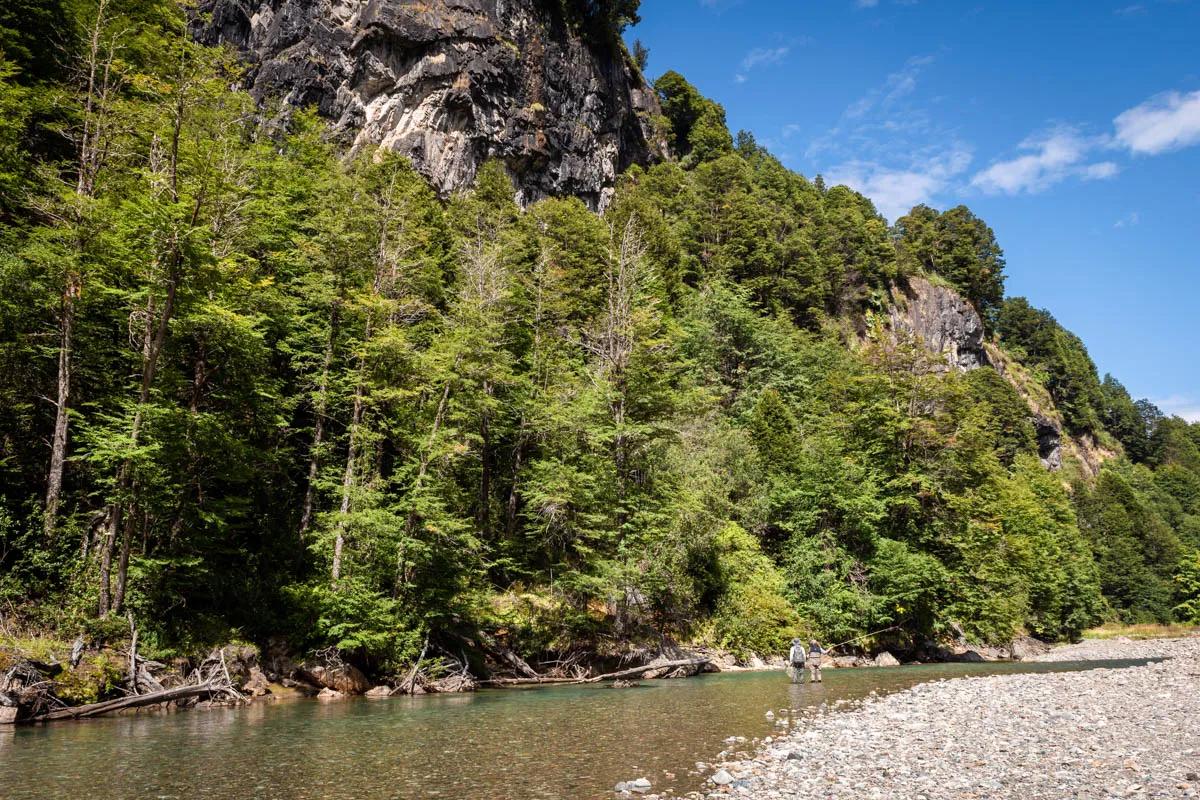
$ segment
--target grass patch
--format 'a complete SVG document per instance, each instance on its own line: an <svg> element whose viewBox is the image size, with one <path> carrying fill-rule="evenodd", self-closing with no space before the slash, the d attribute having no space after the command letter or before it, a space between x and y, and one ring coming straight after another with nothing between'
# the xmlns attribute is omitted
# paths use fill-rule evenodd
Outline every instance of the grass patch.
<svg viewBox="0 0 1200 800"><path fill-rule="evenodd" d="M1180 638L1200 634L1200 626L1195 625L1146 623L1129 625L1117 623L1107 623L1097 627L1085 630L1082 635L1084 639L1097 639L1101 640L1122 637L1134 639Z"/></svg>

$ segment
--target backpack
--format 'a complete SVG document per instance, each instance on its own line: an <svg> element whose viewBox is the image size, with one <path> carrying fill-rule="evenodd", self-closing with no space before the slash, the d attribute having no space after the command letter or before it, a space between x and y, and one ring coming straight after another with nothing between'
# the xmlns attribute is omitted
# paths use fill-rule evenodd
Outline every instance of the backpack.
<svg viewBox="0 0 1200 800"><path fill-rule="evenodd" d="M797 667L804 666L806 661L806 657L803 645L793 645L789 654L789 659L792 665Z"/></svg>

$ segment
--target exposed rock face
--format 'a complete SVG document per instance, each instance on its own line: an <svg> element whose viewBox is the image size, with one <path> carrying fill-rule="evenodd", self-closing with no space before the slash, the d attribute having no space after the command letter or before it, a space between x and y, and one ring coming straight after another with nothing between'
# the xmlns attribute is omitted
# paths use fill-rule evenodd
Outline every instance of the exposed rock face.
<svg viewBox="0 0 1200 800"><path fill-rule="evenodd" d="M443 195L471 184L479 166L490 157L502 160L518 186L518 202L528 203L548 195L577 195L595 209L606 205L618 173L632 163L646 163L666 153L652 129L652 119L661 113L655 96L618 46L591 44L569 28L546 0L201 0L195 36L208 44L229 43L241 50L251 66L247 81L256 99L281 98L292 107L314 105L359 147L376 143L407 156Z"/></svg>
<svg viewBox="0 0 1200 800"><path fill-rule="evenodd" d="M892 330L916 335L932 352L944 354L950 367L962 371L968 371L990 364L984 349L984 328L982 320L971 304L953 289L939 286L920 276L911 276L904 285L893 289L894 302L889 313L889 323Z"/></svg>
<svg viewBox="0 0 1200 800"><path fill-rule="evenodd" d="M1036 434L1040 459L1045 467L1052 470L1059 470L1062 465L1062 429L1058 422L1051 418L1036 412L1032 417Z"/></svg>

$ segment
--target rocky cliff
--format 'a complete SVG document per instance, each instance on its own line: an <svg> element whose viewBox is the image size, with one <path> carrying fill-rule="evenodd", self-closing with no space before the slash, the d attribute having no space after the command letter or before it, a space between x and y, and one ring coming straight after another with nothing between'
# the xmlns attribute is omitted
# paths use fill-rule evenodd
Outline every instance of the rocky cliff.
<svg viewBox="0 0 1200 800"><path fill-rule="evenodd" d="M990 364L984 348L984 326L982 320L971 304L953 289L932 282L924 277L915 275L906 279L904 284L893 289L887 324L892 332L914 335L932 352L943 354L950 368L967 371Z"/></svg>
<svg viewBox="0 0 1200 800"><path fill-rule="evenodd" d="M618 43L584 36L562 16L560 3L538 0L201 0L194 33L203 43L235 45L249 62L248 87L258 100L277 98L292 106L314 106L358 147L377 144L408 156L443 195L470 184L483 161L500 158L517 184L519 202L528 203L548 195L577 195L595 209L606 205L618 173L633 163L645 163L666 154L652 127L660 111L654 94Z"/></svg>

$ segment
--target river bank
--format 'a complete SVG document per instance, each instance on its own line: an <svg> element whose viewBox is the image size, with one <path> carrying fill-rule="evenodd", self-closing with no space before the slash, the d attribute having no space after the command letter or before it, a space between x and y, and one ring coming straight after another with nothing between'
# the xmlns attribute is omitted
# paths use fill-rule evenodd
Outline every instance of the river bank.
<svg viewBox="0 0 1200 800"><path fill-rule="evenodd" d="M704 791L691 797L780 799L905 797L929 800L1006 797L1041 798L1194 797L1200 793L1200 636L1183 639L1088 641L1058 648L1037 658L1040 662L1086 659L1163 658L1167 660L1139 667L1054 674L1007 675L926 683L886 697L871 698L852 710L817 709L791 733L765 742L756 756L717 764Z"/></svg>

